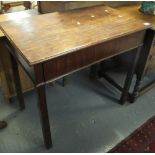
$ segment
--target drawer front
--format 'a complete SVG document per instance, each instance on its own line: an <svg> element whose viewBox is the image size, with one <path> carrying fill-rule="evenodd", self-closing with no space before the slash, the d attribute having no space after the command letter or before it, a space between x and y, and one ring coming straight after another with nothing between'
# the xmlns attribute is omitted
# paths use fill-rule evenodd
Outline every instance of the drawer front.
<svg viewBox="0 0 155 155"><path fill-rule="evenodd" d="M133 48L135 48L143 44L144 37L145 35L145 31L141 31L125 36L102 43L85 49L70 53L60 57L56 58L44 63L44 69L45 81L53 80L61 77L68 74L93 64L99 62L103 60L119 54L124 52Z"/></svg>

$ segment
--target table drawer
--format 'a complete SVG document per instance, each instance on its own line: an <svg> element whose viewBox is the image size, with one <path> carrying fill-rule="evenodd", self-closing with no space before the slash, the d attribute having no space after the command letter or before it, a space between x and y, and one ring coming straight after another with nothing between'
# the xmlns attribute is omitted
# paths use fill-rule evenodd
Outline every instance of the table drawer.
<svg viewBox="0 0 155 155"><path fill-rule="evenodd" d="M52 80L59 78L65 75L73 72L88 66L109 58L113 56L118 55L125 52L138 47L142 45L143 43L144 38L145 34L145 31L140 31L135 33L118 38L96 45L74 52L55 58L49 61L44 63L44 69L45 81Z"/></svg>

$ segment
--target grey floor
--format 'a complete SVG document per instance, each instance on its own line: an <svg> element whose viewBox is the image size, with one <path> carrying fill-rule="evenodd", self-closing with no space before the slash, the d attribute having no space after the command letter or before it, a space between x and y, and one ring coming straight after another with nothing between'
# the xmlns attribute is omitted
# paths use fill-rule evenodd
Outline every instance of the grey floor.
<svg viewBox="0 0 155 155"><path fill-rule="evenodd" d="M79 72L68 77L68 84L64 87L61 86L60 81L53 87L47 85L47 96L51 129L53 141L53 148L46 150L43 144L43 140L40 125L39 115L37 107L37 101L35 92L32 91L24 95L26 106L26 111L18 111L18 103L16 99L10 104L5 103L1 92L0 101L0 120L5 119L8 123L8 127L0 131L0 152L75 152L106 152L127 136L146 121L148 119L155 114L155 89L150 90L150 91L142 96L133 104L128 103L122 106L118 104L119 92L102 79L93 81L88 78L88 72L87 70ZM115 79L122 82L123 77L115 74L111 74Z"/></svg>

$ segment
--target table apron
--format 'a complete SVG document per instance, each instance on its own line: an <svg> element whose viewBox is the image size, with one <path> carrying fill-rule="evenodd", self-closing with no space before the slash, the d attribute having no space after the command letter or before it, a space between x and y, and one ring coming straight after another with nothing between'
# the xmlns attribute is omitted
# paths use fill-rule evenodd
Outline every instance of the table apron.
<svg viewBox="0 0 155 155"><path fill-rule="evenodd" d="M126 52L143 45L145 34L145 32L147 31L143 30L129 35L114 39L110 41L105 42L97 45L74 52L55 58L47 62L44 62L43 65L45 80L47 83L55 80L59 78L81 69L89 66L96 63L109 58Z"/></svg>

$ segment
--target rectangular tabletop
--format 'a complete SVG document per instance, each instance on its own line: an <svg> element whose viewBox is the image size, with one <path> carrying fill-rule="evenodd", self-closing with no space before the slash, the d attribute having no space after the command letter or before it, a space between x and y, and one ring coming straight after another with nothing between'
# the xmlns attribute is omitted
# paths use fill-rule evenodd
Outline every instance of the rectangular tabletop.
<svg viewBox="0 0 155 155"><path fill-rule="evenodd" d="M37 91L38 100L38 104L44 139L44 143L48 149L52 146L52 142L46 100L45 84L63 76L95 63L102 60L125 52L132 49L137 49L143 45L145 45L145 36L150 25L147 23L131 16L106 6L100 6L89 8L76 10L67 12L53 13L7 22L1 24L1 28L9 41L7 44L10 49L13 70L16 89L17 89L17 95L20 102L20 108L22 109L25 107L21 89L17 63L13 57L14 53L17 59L24 58L29 65L28 67L33 69L34 77L34 84ZM137 51L136 57L133 60L122 90L123 90L120 101L123 103L127 100L129 90L133 75L139 55ZM10 41L14 47L13 49L10 43ZM31 65L35 65L32 68Z"/></svg>
<svg viewBox="0 0 155 155"><path fill-rule="evenodd" d="M59 12L46 14L28 18L5 22L1 24L1 28L14 47L16 48L18 53L27 61L29 65L33 65L44 62L51 59L61 56L68 53L74 52L78 50L110 40L139 31L146 29L151 26L147 23L143 23L145 22L120 11L111 8L106 6L96 6L98 7L93 7L71 11L65 12Z"/></svg>

